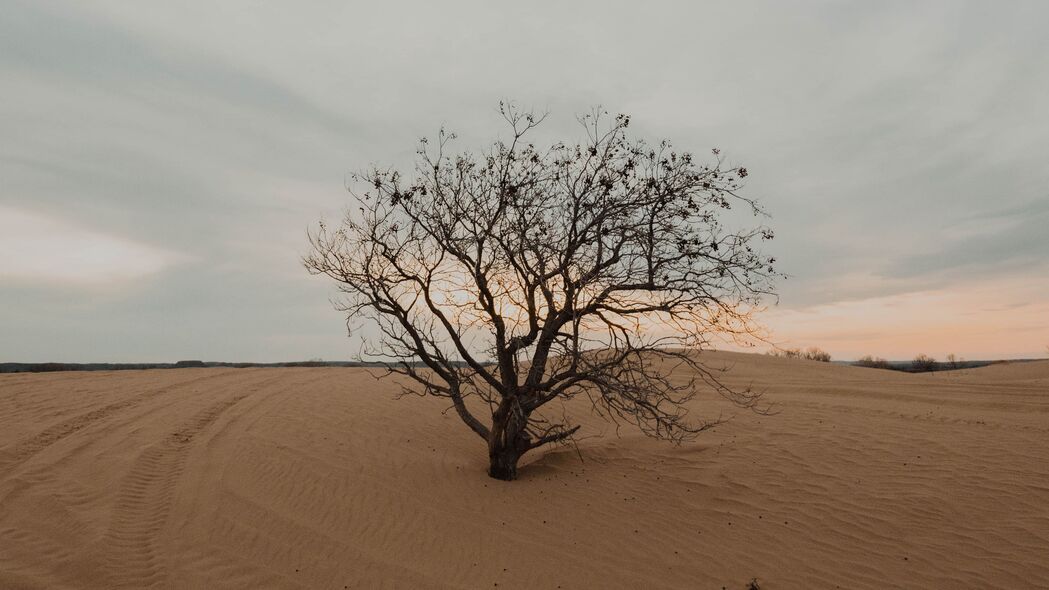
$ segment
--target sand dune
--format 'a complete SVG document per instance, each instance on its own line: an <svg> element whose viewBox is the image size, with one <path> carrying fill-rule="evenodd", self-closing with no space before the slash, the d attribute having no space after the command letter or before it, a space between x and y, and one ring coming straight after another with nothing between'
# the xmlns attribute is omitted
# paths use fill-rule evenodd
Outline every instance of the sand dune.
<svg viewBox="0 0 1049 590"><path fill-rule="evenodd" d="M729 380L764 388L779 412L769 417L744 413L694 443L676 448L585 416L585 435L579 450L560 448L530 457L517 483L487 479L482 443L436 400L394 397L398 386L364 369L202 369L0 375L0 588L218 587L255 588L626 588L742 588L755 577L763 588L1049 588L1049 362L1000 365L956 372L918 375L751 355L710 353L711 362L733 365ZM705 398L694 411L712 417L729 407Z"/></svg>

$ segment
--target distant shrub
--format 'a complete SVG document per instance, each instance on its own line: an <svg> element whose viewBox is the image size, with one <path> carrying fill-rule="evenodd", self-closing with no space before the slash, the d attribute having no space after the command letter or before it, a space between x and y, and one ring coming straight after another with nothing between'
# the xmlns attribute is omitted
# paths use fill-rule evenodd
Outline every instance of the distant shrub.
<svg viewBox="0 0 1049 590"><path fill-rule="evenodd" d="M800 348L784 349L773 349L766 352L767 355L784 358L814 360L824 362L830 362L831 358L830 354L817 347L810 347L804 351Z"/></svg>
<svg viewBox="0 0 1049 590"><path fill-rule="evenodd" d="M870 355L866 355L852 364L855 366L883 369L891 369L893 368L890 363L886 359L879 357L873 357Z"/></svg>
<svg viewBox="0 0 1049 590"><path fill-rule="evenodd" d="M825 351L817 347L809 347L803 354L805 359L823 362L831 362L831 355Z"/></svg>
<svg viewBox="0 0 1049 590"><path fill-rule="evenodd" d="M924 354L918 354L913 360L911 364L911 370L917 372L926 372L935 371L937 368L937 362L934 358Z"/></svg>
<svg viewBox="0 0 1049 590"><path fill-rule="evenodd" d="M205 363L200 360L180 360L175 363L175 368L199 368L206 367Z"/></svg>

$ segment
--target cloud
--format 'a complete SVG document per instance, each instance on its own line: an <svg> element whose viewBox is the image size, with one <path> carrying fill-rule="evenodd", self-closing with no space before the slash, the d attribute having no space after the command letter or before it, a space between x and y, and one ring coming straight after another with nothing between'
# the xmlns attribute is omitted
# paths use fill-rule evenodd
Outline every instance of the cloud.
<svg viewBox="0 0 1049 590"><path fill-rule="evenodd" d="M649 139L668 138L700 155L715 146L751 170L747 193L764 201L778 237L769 248L792 278L781 285L780 311L806 313L845 303L947 290L969 293L986 277L1012 289L1049 265L1044 228L1049 130L1041 121L1049 74L1041 63L1049 45L1041 26L1049 16L1049 4L1017 1L1004 11L985 3L727 3L539 2L524 11L485 2L313 3L294 5L235 0L219 3L35 2L9 1L0 24L0 136L0 208L38 216L81 241L95 239L97 257L118 260L144 277L116 303L89 299L22 267L18 288L0 284L0 307L25 309L29 298L70 311L60 318L47 314L0 317L0 326L58 335L66 324L104 332L117 325L128 346L112 343L111 358L147 351L163 360L204 332L214 357L345 358L357 347L344 339L338 315L326 309L329 288L305 275L298 262L308 224L343 207L345 173L374 164L410 165L416 139L444 125L459 132L461 149L476 149L503 131L494 105L506 97L551 113L541 136L566 140L580 135L573 116L597 104L633 115L632 131ZM86 341L41 338L38 352L74 359ZM824 321L864 333L863 322L830 314ZM238 300L238 314L212 314L207 307ZM33 249L24 233L17 243L5 237L5 248ZM22 351L17 345L0 343L0 359ZM1035 293L1023 300L1039 305L1047 295ZM185 321L165 324L165 314Z"/></svg>
<svg viewBox="0 0 1049 590"><path fill-rule="evenodd" d="M182 256L120 237L90 230L67 221L50 218L26 211L0 206L0 250L4 255L0 260L0 279L7 282L42 284L72 284L100 288L113 288L116 283L133 280L158 273L182 260Z"/></svg>
<svg viewBox="0 0 1049 590"><path fill-rule="evenodd" d="M1046 236L1049 225L1049 194L1042 200L1029 202L1021 206L998 211L989 211L979 216L970 215L944 228L940 233L942 241L936 251L899 258L881 272L884 277L936 277L942 282L967 276L984 276L1020 272L1046 272L1049 265L1049 240Z"/></svg>

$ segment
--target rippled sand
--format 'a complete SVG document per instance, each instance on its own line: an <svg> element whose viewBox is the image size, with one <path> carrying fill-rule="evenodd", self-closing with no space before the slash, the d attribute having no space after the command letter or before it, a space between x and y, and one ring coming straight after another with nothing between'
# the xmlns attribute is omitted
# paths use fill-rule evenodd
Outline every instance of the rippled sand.
<svg viewBox="0 0 1049 590"><path fill-rule="evenodd" d="M1007 364L956 372L914 375L752 355L707 352L708 363L732 366L730 381L763 387L779 413L764 417L743 412L696 443L678 447L645 439L625 426L619 433L578 404L568 405L585 425L579 449L557 448L528 457L518 482L504 483L486 478L484 446L438 399L396 398L397 386L362 368L202 369L0 375L0 588L219 587L254 588L485 588L743 588L755 577L763 590L791 588L1049 588L1049 362ZM714 418L731 407L706 397L695 404L695 414Z"/></svg>

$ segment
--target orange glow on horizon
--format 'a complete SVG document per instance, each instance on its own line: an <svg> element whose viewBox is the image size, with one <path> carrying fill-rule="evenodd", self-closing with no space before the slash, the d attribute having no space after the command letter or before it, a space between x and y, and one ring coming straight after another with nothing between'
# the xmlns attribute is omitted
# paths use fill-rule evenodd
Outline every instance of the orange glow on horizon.
<svg viewBox="0 0 1049 590"><path fill-rule="evenodd" d="M972 361L1017 358L1044 358L1049 355L1049 303L1044 298L1049 289L1049 277L1029 280L987 281L973 284L964 290L950 289L917 292L815 306L799 310L769 309L760 320L772 330L776 343L784 347L800 347L817 346L831 353L836 360L852 360L868 354L895 360L907 360L922 352L942 360L949 352Z"/></svg>

